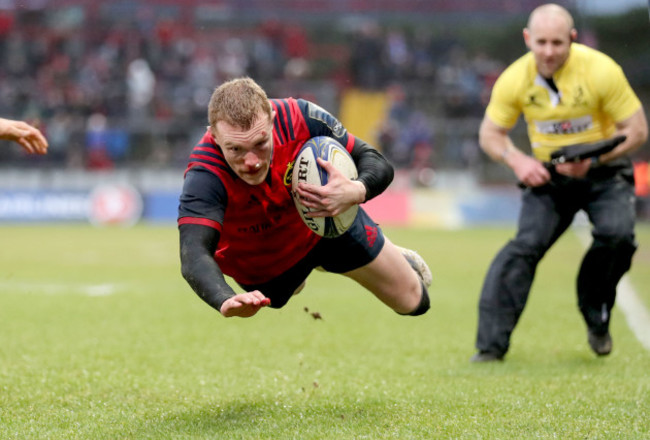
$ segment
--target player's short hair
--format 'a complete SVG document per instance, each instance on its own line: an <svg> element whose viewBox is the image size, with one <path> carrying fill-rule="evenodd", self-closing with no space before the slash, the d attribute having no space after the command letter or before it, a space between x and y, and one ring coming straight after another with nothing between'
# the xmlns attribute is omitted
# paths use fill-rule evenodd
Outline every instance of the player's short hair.
<svg viewBox="0 0 650 440"><path fill-rule="evenodd" d="M208 107L208 120L211 127L216 128L217 122L222 121L231 125L246 130L250 129L259 116L260 112L267 114L270 120L272 113L272 109L265 91L253 80L246 77L231 80L224 83L215 89L211 97Z"/></svg>

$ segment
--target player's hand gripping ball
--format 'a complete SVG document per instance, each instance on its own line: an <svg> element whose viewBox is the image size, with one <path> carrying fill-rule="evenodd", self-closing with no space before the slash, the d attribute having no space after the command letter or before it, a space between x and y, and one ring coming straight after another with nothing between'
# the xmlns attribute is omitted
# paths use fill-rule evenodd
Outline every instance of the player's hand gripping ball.
<svg viewBox="0 0 650 440"><path fill-rule="evenodd" d="M358 175L354 161L346 149L335 139L325 136L318 136L307 141L302 147L295 159L292 177L292 192L295 205L304 223L315 233L326 238L331 238L339 236L347 231L355 219L358 209L358 205L354 205L346 211L334 217L309 217L310 208L305 207L301 202L296 190L297 186L300 182L323 186L328 183L328 173L319 166L316 159L320 157L329 162L349 179L356 179Z"/></svg>

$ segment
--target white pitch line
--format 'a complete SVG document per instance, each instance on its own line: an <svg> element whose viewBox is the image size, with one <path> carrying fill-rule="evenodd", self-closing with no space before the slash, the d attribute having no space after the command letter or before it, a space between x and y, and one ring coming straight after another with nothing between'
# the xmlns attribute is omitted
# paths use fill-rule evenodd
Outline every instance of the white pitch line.
<svg viewBox="0 0 650 440"><path fill-rule="evenodd" d="M52 295L61 294L81 294L89 296L105 296L113 294L120 290L120 286L113 284L64 284L46 283L32 282L10 281L0 281L0 286L2 291L13 291L17 293L39 293Z"/></svg>
<svg viewBox="0 0 650 440"><path fill-rule="evenodd" d="M650 314L645 306L641 301L636 293L627 276L624 276L619 283L618 287L617 304L623 312L630 327L637 338L646 349L650 351Z"/></svg>
<svg viewBox="0 0 650 440"><path fill-rule="evenodd" d="M636 337L647 350L650 350L650 314L644 304L640 299L631 283L625 274L617 286L616 304L623 313L630 328ZM573 228L581 242L586 247L590 246L591 236L587 227L582 224Z"/></svg>

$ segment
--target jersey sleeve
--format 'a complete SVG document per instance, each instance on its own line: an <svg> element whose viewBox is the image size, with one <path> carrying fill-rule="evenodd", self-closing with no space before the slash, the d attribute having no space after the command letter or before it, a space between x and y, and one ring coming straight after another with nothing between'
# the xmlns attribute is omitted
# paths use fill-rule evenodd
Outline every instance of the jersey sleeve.
<svg viewBox="0 0 650 440"><path fill-rule="evenodd" d="M602 107L602 111L611 117L613 121L620 122L630 117L641 107L641 103L631 87L621 67L614 61L603 54L598 61L598 66L592 66L595 90L601 90Z"/></svg>
<svg viewBox="0 0 650 440"><path fill-rule="evenodd" d="M364 202L372 199L385 191L392 181L394 177L394 168L379 151L357 137L351 155L357 166L358 172L357 180L362 182L366 188L366 197Z"/></svg>
<svg viewBox="0 0 650 440"><path fill-rule="evenodd" d="M509 129L515 125L522 111L519 94L513 84L519 83L516 77L518 74L512 66L504 71L498 78L493 87L490 100L486 110L486 114L492 122L501 127Z"/></svg>
<svg viewBox="0 0 650 440"><path fill-rule="evenodd" d="M194 167L187 172L179 201L178 218L178 224L196 224L208 226L221 231L221 226L223 222L225 209L227 202L227 196L225 188L220 178L214 174L200 167Z"/></svg>
<svg viewBox="0 0 650 440"><path fill-rule="evenodd" d="M350 152L351 152L354 145L354 136L349 134L341 122L326 110L314 103L301 99L296 100L305 119L306 124L310 133L311 137L322 136L326 136L334 138Z"/></svg>

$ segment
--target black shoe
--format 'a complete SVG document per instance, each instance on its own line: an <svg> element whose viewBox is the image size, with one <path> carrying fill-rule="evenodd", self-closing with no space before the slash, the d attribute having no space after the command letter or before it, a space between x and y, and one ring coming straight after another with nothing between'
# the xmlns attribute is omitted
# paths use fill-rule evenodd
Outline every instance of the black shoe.
<svg viewBox="0 0 650 440"><path fill-rule="evenodd" d="M588 332L588 341L591 348L598 356L602 356L609 355L612 349L612 340L609 332L602 334L593 333L590 329Z"/></svg>
<svg viewBox="0 0 650 440"><path fill-rule="evenodd" d="M487 363L492 362L503 361L504 355L499 354L491 352L479 351L470 358L470 362L475 363Z"/></svg>

